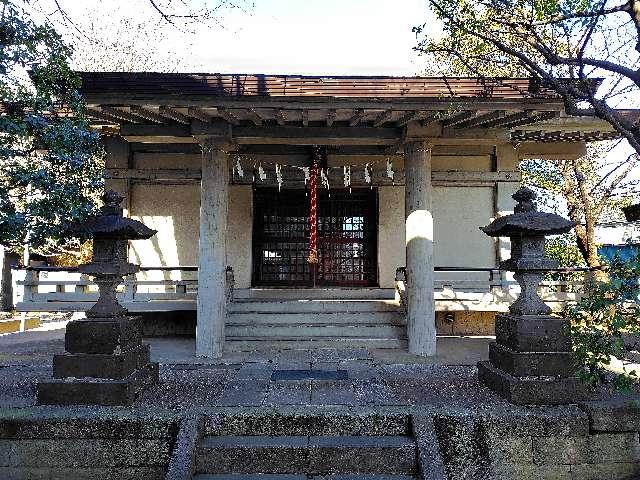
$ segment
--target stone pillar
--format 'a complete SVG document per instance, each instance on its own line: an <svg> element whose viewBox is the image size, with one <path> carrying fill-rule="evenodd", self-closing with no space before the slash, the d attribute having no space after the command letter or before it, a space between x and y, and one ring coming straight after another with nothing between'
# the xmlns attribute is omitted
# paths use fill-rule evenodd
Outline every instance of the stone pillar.
<svg viewBox="0 0 640 480"><path fill-rule="evenodd" d="M436 354L436 339L434 289L433 248L432 188L431 177L431 145L423 141L416 141L405 144L405 197L406 243L407 299L408 304L407 319L407 332L410 352L416 355L431 356Z"/></svg>
<svg viewBox="0 0 640 480"><path fill-rule="evenodd" d="M226 237L229 175L227 145L218 139L209 137L202 140L202 163L198 278L196 341L196 355L204 357L220 357L223 351L226 302L225 293Z"/></svg>

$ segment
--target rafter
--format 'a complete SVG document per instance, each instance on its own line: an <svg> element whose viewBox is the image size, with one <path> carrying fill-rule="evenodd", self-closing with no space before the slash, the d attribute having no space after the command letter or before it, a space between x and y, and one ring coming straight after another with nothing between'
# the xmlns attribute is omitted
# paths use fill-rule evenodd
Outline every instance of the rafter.
<svg viewBox="0 0 640 480"><path fill-rule="evenodd" d="M303 109L302 112L302 123L304 127L307 127L309 124L309 110L307 109Z"/></svg>
<svg viewBox="0 0 640 480"><path fill-rule="evenodd" d="M134 123L146 123L144 118L116 108L107 106L101 106L102 112L109 115L120 119L126 121Z"/></svg>
<svg viewBox="0 0 640 480"><path fill-rule="evenodd" d="M396 127L401 127L412 121L421 119L425 115L425 111L409 111L400 117L395 123Z"/></svg>
<svg viewBox="0 0 640 480"><path fill-rule="evenodd" d="M278 124L278 125L283 126L285 125L287 120L286 117L285 113L283 109L278 109L276 112L276 120Z"/></svg>
<svg viewBox="0 0 640 480"><path fill-rule="evenodd" d="M383 112L382 112L374 119L373 124L374 127L379 127L391 120L392 116L393 116L394 112L393 110L387 110Z"/></svg>
<svg viewBox="0 0 640 480"><path fill-rule="evenodd" d="M335 120L336 116L337 113L335 109L331 109L327 111L326 118L326 124L329 128L330 127L332 126Z"/></svg>
<svg viewBox="0 0 640 480"><path fill-rule="evenodd" d="M86 114L92 118L110 123L111 124L119 124L120 120L117 118L107 114L99 110L91 108L86 108Z"/></svg>
<svg viewBox="0 0 640 480"><path fill-rule="evenodd" d="M257 112L254 108L250 108L246 110L247 115L252 122L257 126L262 126L263 122L263 119Z"/></svg>
<svg viewBox="0 0 640 480"><path fill-rule="evenodd" d="M419 120L422 127L428 126L439 121L440 119L440 112L435 111L435 112L432 111Z"/></svg>
<svg viewBox="0 0 640 480"><path fill-rule="evenodd" d="M167 106L159 106L159 114L162 116L178 122L186 125L190 125L190 118L171 107Z"/></svg>
<svg viewBox="0 0 640 480"><path fill-rule="evenodd" d="M205 112L200 108L196 107L189 107L188 110L188 115L201 121L205 123L209 123L210 122L212 117Z"/></svg>
<svg viewBox="0 0 640 480"><path fill-rule="evenodd" d="M504 111L500 110L479 115L466 121L461 122L455 125L455 128L483 128L485 124L504 118L507 113Z"/></svg>
<svg viewBox="0 0 640 480"><path fill-rule="evenodd" d="M235 125L239 124L239 118L234 115L231 111L226 108L220 107L218 107L217 110L218 116L220 117L229 123L233 125Z"/></svg>
<svg viewBox="0 0 640 480"><path fill-rule="evenodd" d="M367 113L364 109L358 109L349 120L349 126L353 127L356 126L366 117Z"/></svg>
<svg viewBox="0 0 640 480"><path fill-rule="evenodd" d="M504 117L484 124L482 128L503 128L507 129L535 123L557 117L560 113L556 112L537 112L530 110L526 110L526 111L504 116Z"/></svg>
<svg viewBox="0 0 640 480"><path fill-rule="evenodd" d="M153 111L143 107L137 105L133 105L129 108L131 112L143 118L156 123L162 124L166 123L167 119Z"/></svg>
<svg viewBox="0 0 640 480"><path fill-rule="evenodd" d="M477 113L476 111L463 111L458 113L454 113L451 117L443 120L442 124L444 128L453 127L459 124L467 121L476 117Z"/></svg>

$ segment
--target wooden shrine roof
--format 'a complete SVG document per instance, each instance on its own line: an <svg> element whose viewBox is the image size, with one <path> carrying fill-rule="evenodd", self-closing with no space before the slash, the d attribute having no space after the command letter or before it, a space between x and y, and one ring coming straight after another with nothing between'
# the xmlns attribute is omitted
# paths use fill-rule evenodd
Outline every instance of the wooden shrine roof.
<svg viewBox="0 0 640 480"><path fill-rule="evenodd" d="M80 72L82 83L81 91L87 103L87 112L95 127L120 134L131 142L191 143L199 135L227 135L242 144L338 145L387 145L394 149L408 136L407 129L439 129L438 137L450 138L454 144L460 138L467 142L499 140L517 142L585 142L618 137L610 124L593 117L569 117L565 114L563 101L552 91L527 78L505 78L487 79L454 77L312 76L288 75L176 73ZM629 111L629 115L638 117L638 111Z"/></svg>
<svg viewBox="0 0 640 480"><path fill-rule="evenodd" d="M449 96L456 97L517 99L530 97L553 98L555 94L528 78L485 79L454 77L399 77L377 76L317 76L202 73L157 73L81 72L83 94L87 97L115 94L154 96L197 95L240 97L245 96L362 98L416 98Z"/></svg>

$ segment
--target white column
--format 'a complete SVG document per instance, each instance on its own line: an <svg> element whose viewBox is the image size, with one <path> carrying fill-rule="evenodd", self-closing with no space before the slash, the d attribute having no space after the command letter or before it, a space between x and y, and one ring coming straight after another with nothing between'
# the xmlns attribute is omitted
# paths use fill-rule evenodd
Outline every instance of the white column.
<svg viewBox="0 0 640 480"><path fill-rule="evenodd" d="M225 295L226 239L228 193L228 156L225 145L216 139L209 138L202 141L202 163L198 279L196 342L196 355L204 357L220 357L223 351L226 302Z"/></svg>
<svg viewBox="0 0 640 480"><path fill-rule="evenodd" d="M431 177L431 145L423 141L406 143L404 148L405 160L405 198L406 244L407 298L408 305L407 320L407 333L410 353L423 356L431 356L436 354L436 337L434 291L433 248L432 188Z"/></svg>

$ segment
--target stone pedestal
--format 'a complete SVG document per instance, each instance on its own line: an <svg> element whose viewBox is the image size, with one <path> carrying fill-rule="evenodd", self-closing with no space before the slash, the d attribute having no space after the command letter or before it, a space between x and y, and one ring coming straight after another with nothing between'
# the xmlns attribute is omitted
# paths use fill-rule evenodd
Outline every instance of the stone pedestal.
<svg viewBox="0 0 640 480"><path fill-rule="evenodd" d="M142 318L134 316L123 316L119 317L92 318L70 322L67 326L65 337L65 354L53 356L53 380L39 382L37 390L37 404L73 405L82 404L105 405L130 405L147 385L158 383L158 364L150 362L150 347L142 342Z"/></svg>
<svg viewBox="0 0 640 480"><path fill-rule="evenodd" d="M480 382L515 404L560 404L575 403L586 398L586 387L575 377L571 356L571 345L568 320L548 315L521 315L499 314L496 318L496 341L489 346L489 361L478 363L478 371Z"/></svg>

